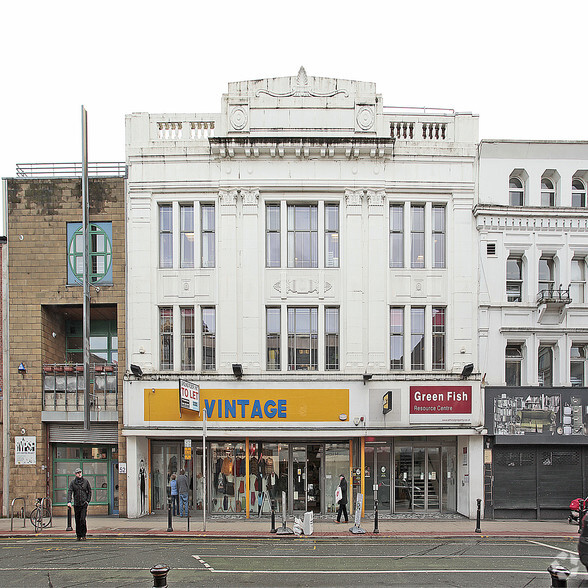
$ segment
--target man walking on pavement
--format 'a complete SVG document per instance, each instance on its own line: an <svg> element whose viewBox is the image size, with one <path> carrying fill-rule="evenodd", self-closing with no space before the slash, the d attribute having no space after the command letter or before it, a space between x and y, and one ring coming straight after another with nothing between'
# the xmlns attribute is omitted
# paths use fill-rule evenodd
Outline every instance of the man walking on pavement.
<svg viewBox="0 0 588 588"><path fill-rule="evenodd" d="M340 475L340 482L339 486L341 490L341 497L338 502L339 506L337 513L337 517L336 522L339 524L342 513L345 518L345 522L348 523L348 515L346 507L347 501L347 483L344 475Z"/></svg>
<svg viewBox="0 0 588 588"><path fill-rule="evenodd" d="M185 470L181 468L180 474L177 478L177 490L179 495L180 509L180 517L187 516L188 512L189 483L188 478L185 474Z"/></svg>
<svg viewBox="0 0 588 588"><path fill-rule="evenodd" d="M88 505L91 500L92 490L89 481L83 477L81 468L75 469L75 477L69 485L67 497L68 503L68 507L71 508L73 499L75 518L77 541L85 541L87 532L86 518Z"/></svg>

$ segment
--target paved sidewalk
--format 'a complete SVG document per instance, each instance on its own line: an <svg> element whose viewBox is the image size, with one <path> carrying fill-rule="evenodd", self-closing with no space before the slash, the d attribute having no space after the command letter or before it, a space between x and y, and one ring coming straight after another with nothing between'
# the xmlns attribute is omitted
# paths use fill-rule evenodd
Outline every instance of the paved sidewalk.
<svg viewBox="0 0 588 588"><path fill-rule="evenodd" d="M480 533L475 532L476 520L462 519L385 519L379 521L379 534L374 534L374 519L362 519L361 527L367 531L365 536L378 537L429 538L450 537L542 538L554 538L577 539L578 535L577 525L571 525L565 520L545 521L525 520L481 521ZM187 518L174 518L172 523L173 531L169 533L167 515L149 515L136 519L88 516L88 535L96 537L116 537L121 536L144 537L164 536L168 538L175 537L275 537L285 539L289 536L278 536L271 533L271 521L268 517L247 519L238 515L232 519L224 517L212 517L207 519L205 531L202 516L190 520L190 531L187 531ZM74 531L66 531L67 521L66 517L54 517L52 526L39 533L35 532L30 520L26 519L24 527L22 518L13 519L13 530L9 518L0 519L0 538L11 537L75 537ZM337 524L333 519L315 518L313 536L324 537L349 537L356 536L349 532L354 522ZM293 525L293 519L289 518L286 524L290 529ZM281 520L276 522L276 527L281 527Z"/></svg>

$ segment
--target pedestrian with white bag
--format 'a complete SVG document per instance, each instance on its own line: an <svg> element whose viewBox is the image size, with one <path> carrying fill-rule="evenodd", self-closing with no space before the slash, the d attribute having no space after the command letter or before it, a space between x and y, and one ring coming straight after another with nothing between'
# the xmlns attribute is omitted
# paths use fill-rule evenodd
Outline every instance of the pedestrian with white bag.
<svg viewBox="0 0 588 588"><path fill-rule="evenodd" d="M347 524L348 522L348 515L346 507L347 501L347 483L344 475L340 475L340 483L336 490L335 495L336 504L338 504L337 518L336 521L338 524L340 521L342 513Z"/></svg>

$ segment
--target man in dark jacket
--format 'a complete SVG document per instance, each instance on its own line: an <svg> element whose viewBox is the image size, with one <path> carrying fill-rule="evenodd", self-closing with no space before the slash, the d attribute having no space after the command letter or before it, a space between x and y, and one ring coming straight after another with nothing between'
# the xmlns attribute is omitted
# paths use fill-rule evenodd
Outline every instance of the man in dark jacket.
<svg viewBox="0 0 588 588"><path fill-rule="evenodd" d="M340 482L339 486L341 489L342 498L338 502L339 507L337 513L337 518L336 522L339 523L342 515L343 514L345 518L345 522L348 523L348 515L346 507L347 501L347 483L344 475L340 475Z"/></svg>
<svg viewBox="0 0 588 588"><path fill-rule="evenodd" d="M68 507L72 507L72 498L73 496L77 541L85 541L87 532L86 519L87 509L88 505L91 500L92 492L90 484L87 479L83 478L81 468L75 469L75 477L69 485L67 498L68 502Z"/></svg>

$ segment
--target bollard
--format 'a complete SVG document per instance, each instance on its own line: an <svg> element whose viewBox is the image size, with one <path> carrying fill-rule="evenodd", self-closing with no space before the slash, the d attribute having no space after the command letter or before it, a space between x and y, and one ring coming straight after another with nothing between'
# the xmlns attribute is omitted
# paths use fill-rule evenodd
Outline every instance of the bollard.
<svg viewBox="0 0 588 588"><path fill-rule="evenodd" d="M167 575L170 569L169 567L162 564L157 564L149 570L153 576L153 588L167 588Z"/></svg>
<svg viewBox="0 0 588 588"><path fill-rule="evenodd" d="M376 498L375 503L375 510L374 517L375 515L374 524L374 528L373 533L379 533L378 518L378 501Z"/></svg>
<svg viewBox="0 0 588 588"><path fill-rule="evenodd" d="M274 502L272 499L271 519L271 526L270 533L275 533L278 531L277 530L275 526L275 507Z"/></svg>
<svg viewBox="0 0 588 588"><path fill-rule="evenodd" d="M581 532L582 528L582 521L584 516L586 512L585 508L586 506L586 500L584 499L580 499L579 501L578 522L578 532Z"/></svg>
<svg viewBox="0 0 588 588"><path fill-rule="evenodd" d="M172 502L170 498L168 501L168 525L167 532L173 532L172 521Z"/></svg>
<svg viewBox="0 0 588 588"><path fill-rule="evenodd" d="M551 576L551 587L567 587L567 579L570 574L569 570L562 566L551 564L547 569Z"/></svg>
<svg viewBox="0 0 588 588"><path fill-rule="evenodd" d="M481 519L481 499L477 499L477 515L475 532L477 533L481 533L481 525L480 527Z"/></svg>
<svg viewBox="0 0 588 588"><path fill-rule="evenodd" d="M67 509L67 524L66 531L73 531L72 524L72 518L71 507L68 506Z"/></svg>

